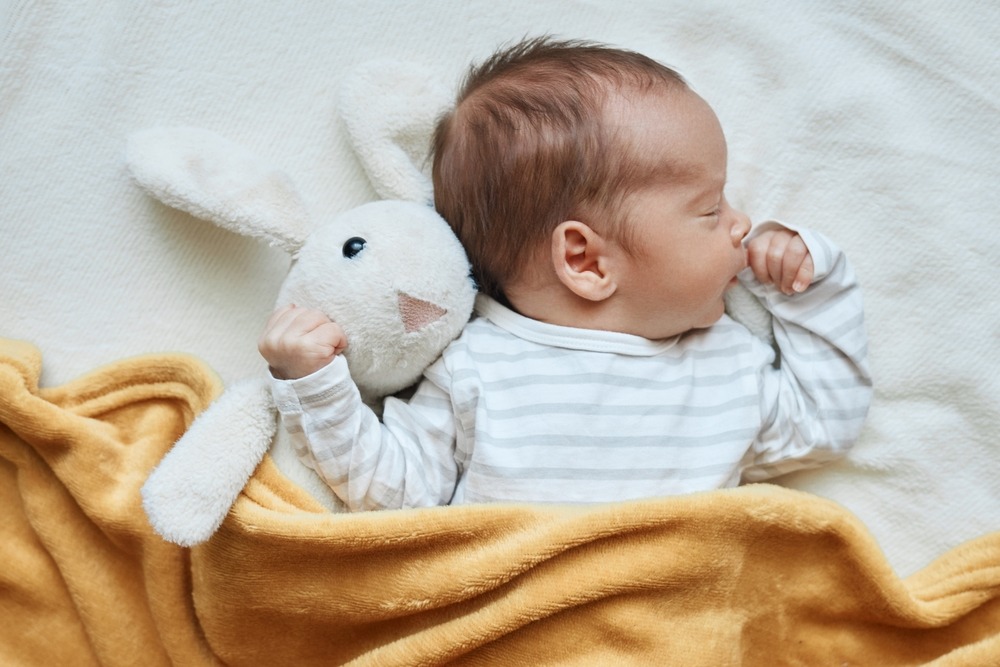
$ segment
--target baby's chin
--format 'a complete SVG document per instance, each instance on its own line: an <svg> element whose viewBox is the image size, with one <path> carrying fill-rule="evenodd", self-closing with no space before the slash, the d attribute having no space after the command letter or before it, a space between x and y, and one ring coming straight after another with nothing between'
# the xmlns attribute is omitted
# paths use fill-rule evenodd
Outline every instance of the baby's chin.
<svg viewBox="0 0 1000 667"><path fill-rule="evenodd" d="M715 300L701 308L673 318L666 324L653 331L649 330L641 331L625 331L653 340L662 340L671 338L689 331L708 329L718 323L726 313L724 296L729 290L728 286Z"/></svg>
<svg viewBox="0 0 1000 667"><path fill-rule="evenodd" d="M711 309L706 309L704 316L696 323L693 329L704 329L712 327L722 318L725 313L725 302L721 296Z"/></svg>

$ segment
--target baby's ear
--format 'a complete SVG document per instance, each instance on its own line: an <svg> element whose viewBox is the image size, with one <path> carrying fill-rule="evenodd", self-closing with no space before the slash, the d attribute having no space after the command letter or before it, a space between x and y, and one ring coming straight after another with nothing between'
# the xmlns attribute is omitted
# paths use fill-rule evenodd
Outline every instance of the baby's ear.
<svg viewBox="0 0 1000 667"><path fill-rule="evenodd" d="M427 69L411 63L388 60L378 60L363 64L347 75L341 85L339 107L354 148L377 194L383 199L399 199L431 204L433 196L430 174L430 145L436 121L452 102L450 90Z"/></svg>
<svg viewBox="0 0 1000 667"><path fill-rule="evenodd" d="M603 301L615 293L617 285L613 271L613 263L609 253L610 247L606 239L584 223L577 221L565 221L555 228L551 237L551 256L554 270L559 280L577 296L592 301Z"/></svg>

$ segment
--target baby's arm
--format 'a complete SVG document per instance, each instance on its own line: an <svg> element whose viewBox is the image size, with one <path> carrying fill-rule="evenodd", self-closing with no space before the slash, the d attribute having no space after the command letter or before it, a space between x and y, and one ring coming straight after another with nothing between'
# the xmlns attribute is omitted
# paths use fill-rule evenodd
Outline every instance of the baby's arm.
<svg viewBox="0 0 1000 667"><path fill-rule="evenodd" d="M450 501L457 483L458 471L454 456L455 425L447 395L430 381L424 380L408 403L392 398L387 399L382 422L362 400L343 356L338 356L329 364L311 375L292 381L272 381L272 391L285 428L301 461L316 472L352 511L442 505Z"/></svg>
<svg viewBox="0 0 1000 667"><path fill-rule="evenodd" d="M343 330L319 311L286 305L271 316L259 340L259 349L273 371L272 392L284 426L302 463L313 469L352 510L409 507L447 504L453 494L458 474L453 454L454 424L447 394L435 384L425 380L409 403L387 398L383 424L362 399L341 353L347 343Z"/></svg>
<svg viewBox="0 0 1000 667"><path fill-rule="evenodd" d="M871 398L871 379L867 362L867 346L861 292L846 256L831 242L821 235L807 230L793 231L771 222L755 231L747 245L749 269L740 278L774 316L774 334L780 357L775 367L768 365L760 375L763 427L745 463L744 480L757 481L806 467L812 467L843 455L853 444L859 435Z"/></svg>

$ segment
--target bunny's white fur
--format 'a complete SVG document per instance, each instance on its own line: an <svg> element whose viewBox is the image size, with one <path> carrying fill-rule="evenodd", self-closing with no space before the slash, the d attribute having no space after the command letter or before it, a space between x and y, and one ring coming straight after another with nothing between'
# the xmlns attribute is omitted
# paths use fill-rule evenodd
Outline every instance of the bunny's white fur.
<svg viewBox="0 0 1000 667"><path fill-rule="evenodd" d="M144 130L130 137L126 160L134 178L149 194L163 202L238 233L262 238L294 255L292 266L282 285L276 305L291 303L320 309L343 327L350 343L344 354L365 401L376 406L381 398L413 384L461 330L471 314L475 293L465 252L447 225L426 203L431 186L399 141L430 124L425 116L441 109L441 89L432 87L424 71L405 64L389 68L381 63L361 68L344 84L345 96L380 95L379 85L419 98L418 112L388 117L367 127L360 118L348 119L348 128L363 163L379 193L398 193L421 201L384 200L358 206L311 230L306 208L290 179L242 147L204 129L179 127ZM258 376L233 384L197 419L153 471L142 488L143 505L154 529L166 539L187 547L207 540L217 529L263 456L269 451L281 470L333 510L340 504L324 483L299 461L278 424L264 367ZM388 154L389 166L379 166L380 151ZM393 73L388 79L376 76L378 71Z"/></svg>

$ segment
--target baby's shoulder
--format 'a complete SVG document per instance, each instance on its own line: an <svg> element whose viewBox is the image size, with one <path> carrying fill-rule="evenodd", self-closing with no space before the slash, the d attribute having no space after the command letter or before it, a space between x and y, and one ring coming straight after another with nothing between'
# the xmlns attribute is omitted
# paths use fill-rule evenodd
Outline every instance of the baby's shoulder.
<svg viewBox="0 0 1000 667"><path fill-rule="evenodd" d="M463 346L488 344L489 341L497 342L510 336L506 331L498 327L487 318L479 315L474 315L471 320L467 323L460 335L452 344L452 346Z"/></svg>
<svg viewBox="0 0 1000 667"><path fill-rule="evenodd" d="M487 351L503 349L509 344L510 334L495 325L485 318L477 315L468 322L458 337L447 346L443 353L442 358L446 360L467 359L471 356L476 356Z"/></svg>

